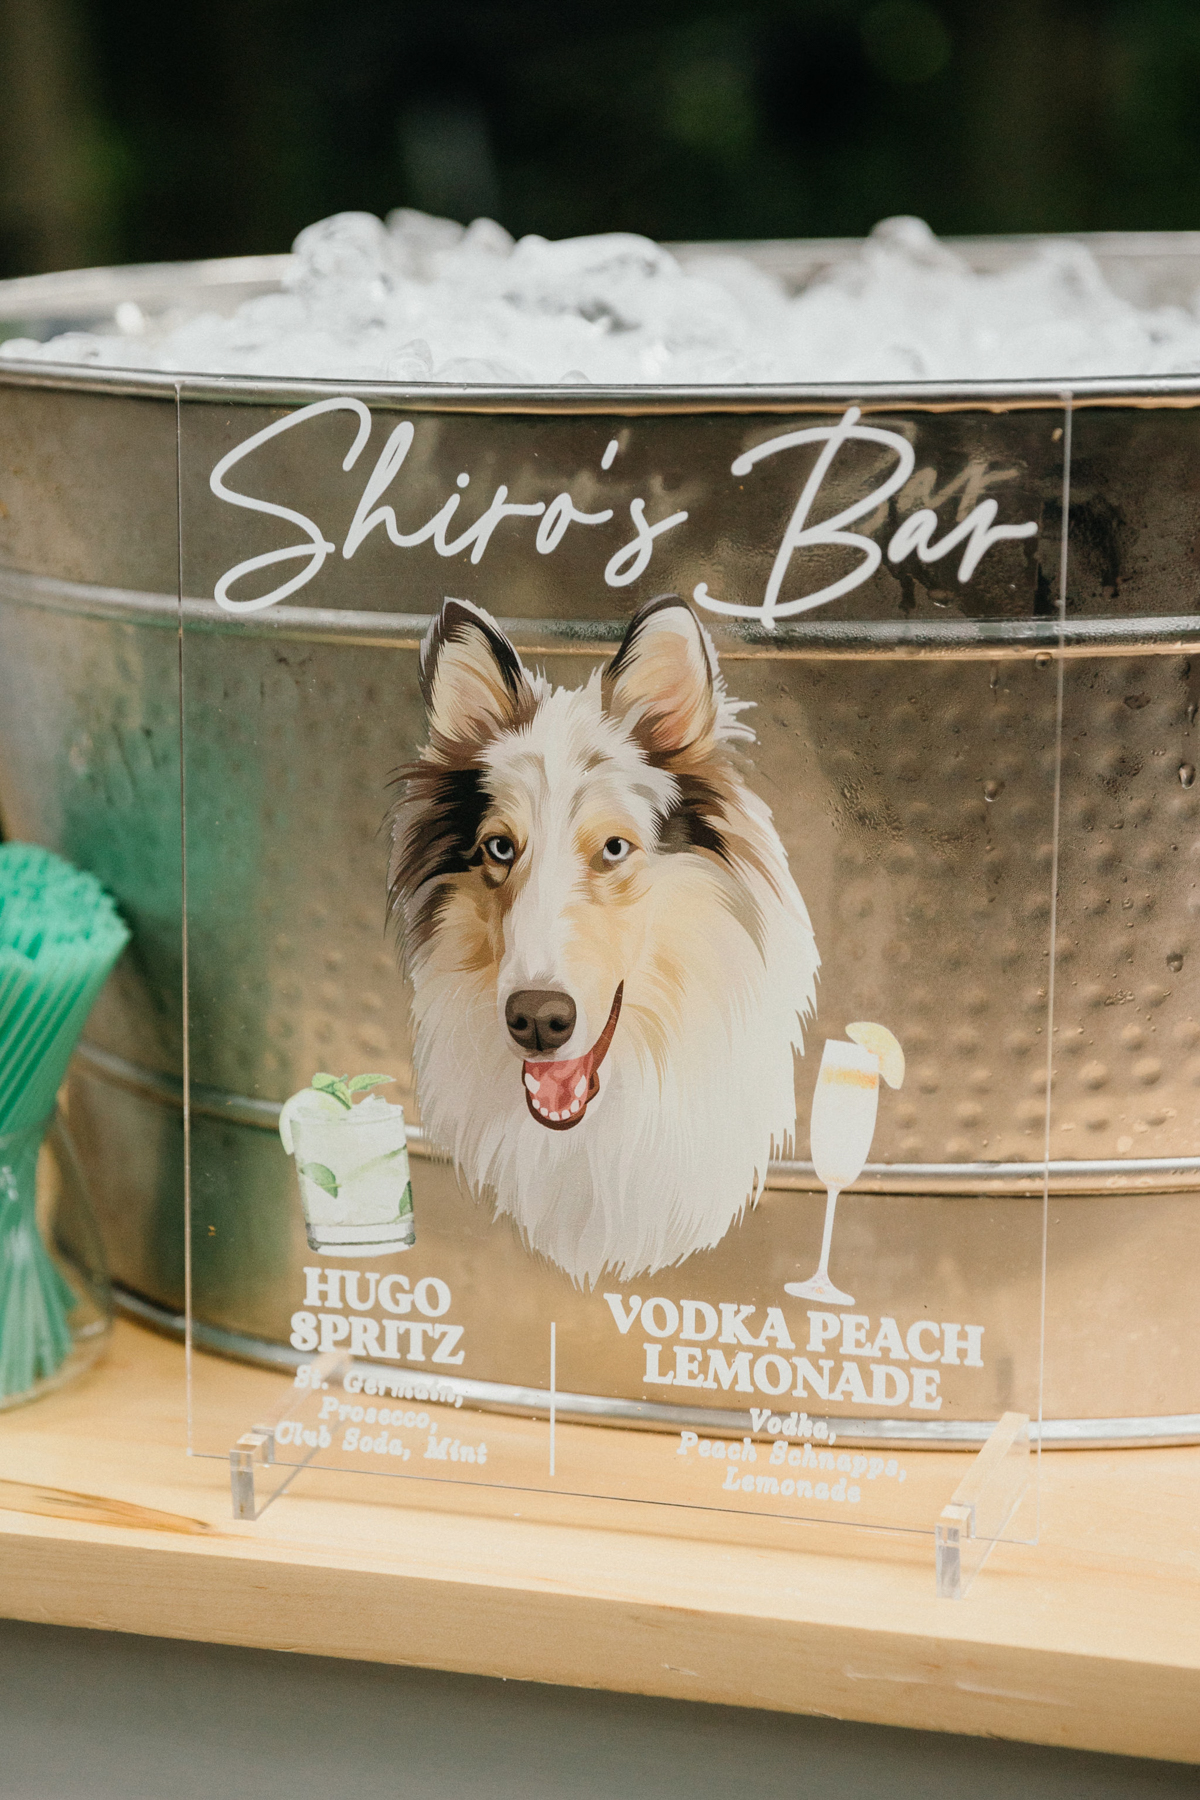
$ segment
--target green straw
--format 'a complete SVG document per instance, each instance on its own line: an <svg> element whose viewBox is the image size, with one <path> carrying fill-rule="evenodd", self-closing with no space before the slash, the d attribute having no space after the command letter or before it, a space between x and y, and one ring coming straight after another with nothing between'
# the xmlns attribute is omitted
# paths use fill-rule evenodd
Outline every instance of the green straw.
<svg viewBox="0 0 1200 1800"><path fill-rule="evenodd" d="M130 934L98 880L36 845L0 844L0 1405L21 1395L56 1373L73 1344L68 1318L77 1298L52 1261L39 1233L36 1217L36 1173L39 1148L71 1056L93 1004Z"/></svg>

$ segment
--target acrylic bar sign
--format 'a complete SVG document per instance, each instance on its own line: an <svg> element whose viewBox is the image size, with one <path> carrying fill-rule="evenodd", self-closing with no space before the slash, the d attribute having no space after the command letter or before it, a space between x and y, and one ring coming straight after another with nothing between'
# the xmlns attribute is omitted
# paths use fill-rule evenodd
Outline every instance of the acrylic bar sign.
<svg viewBox="0 0 1200 1800"><path fill-rule="evenodd" d="M872 416L863 404L774 412L429 410L349 393L286 409L215 406L179 385L182 594L183 684L192 1080L215 1100L192 1110L192 1314L197 1344L223 1330L263 1362L262 1403L232 1454L235 1512L255 1517L255 1477L270 1462L388 1480L593 1494L718 1512L928 1533L960 1478L951 1464L934 1507L920 1445L978 1451L1010 1406L1038 1414L1056 781L1061 692L1055 659L1008 652L1005 634L1046 636L1044 517L1062 499L1063 413ZM947 1169L1016 1163L1032 1183L1010 1198L948 1187ZM219 1374L197 1357L192 1390L198 1448L214 1450Z"/></svg>

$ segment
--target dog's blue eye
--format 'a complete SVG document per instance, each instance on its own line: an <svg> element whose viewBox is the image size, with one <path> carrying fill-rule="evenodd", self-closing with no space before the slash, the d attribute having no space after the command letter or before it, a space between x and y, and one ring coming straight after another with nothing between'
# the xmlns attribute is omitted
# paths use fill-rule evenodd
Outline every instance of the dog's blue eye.
<svg viewBox="0 0 1200 1800"><path fill-rule="evenodd" d="M602 853L604 860L608 863L618 863L626 859L630 852L632 847L629 841L619 837L614 836L605 841Z"/></svg>
<svg viewBox="0 0 1200 1800"><path fill-rule="evenodd" d="M515 855L515 845L510 838L500 835L496 835L488 838L484 843L484 850L491 859L501 864L507 865L513 862Z"/></svg>

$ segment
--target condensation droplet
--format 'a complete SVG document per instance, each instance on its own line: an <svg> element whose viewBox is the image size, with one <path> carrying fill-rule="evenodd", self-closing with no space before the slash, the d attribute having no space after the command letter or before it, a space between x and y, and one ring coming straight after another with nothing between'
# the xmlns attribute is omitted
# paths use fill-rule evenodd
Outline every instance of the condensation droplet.
<svg viewBox="0 0 1200 1800"><path fill-rule="evenodd" d="M994 802L1004 790L1005 784L1003 780L989 780L984 783L984 797L987 802Z"/></svg>
<svg viewBox="0 0 1200 1800"><path fill-rule="evenodd" d="M1051 655L1047 652L1038 652L1034 658L1035 665L1039 668L1044 668L1049 667L1052 661Z"/></svg>
<svg viewBox="0 0 1200 1800"><path fill-rule="evenodd" d="M1182 969L1184 962L1184 954L1180 951L1172 951L1166 955L1166 962L1169 969L1177 973Z"/></svg>
<svg viewBox="0 0 1200 1800"><path fill-rule="evenodd" d="M1190 702L1186 708L1186 718L1189 725L1194 723L1197 715L1198 707L1197 702Z"/></svg>
<svg viewBox="0 0 1200 1800"><path fill-rule="evenodd" d="M1178 775L1181 786L1187 789L1193 785L1196 773L1194 765L1185 762L1179 766Z"/></svg>

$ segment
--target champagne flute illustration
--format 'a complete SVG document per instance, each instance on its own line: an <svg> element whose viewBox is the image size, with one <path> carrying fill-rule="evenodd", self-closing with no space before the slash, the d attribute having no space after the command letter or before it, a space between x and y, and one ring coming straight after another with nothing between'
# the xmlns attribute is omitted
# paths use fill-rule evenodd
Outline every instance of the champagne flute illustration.
<svg viewBox="0 0 1200 1800"><path fill-rule="evenodd" d="M880 1074L892 1088L900 1088L904 1074L903 1050L891 1032L875 1023L859 1022L846 1027L849 1040L826 1040L813 1100L810 1133L813 1169L826 1188L827 1197L818 1269L808 1281L784 1284L788 1295L839 1305L854 1305L854 1298L831 1283L828 1267L837 1201L842 1190L858 1179L868 1158L875 1129Z"/></svg>

